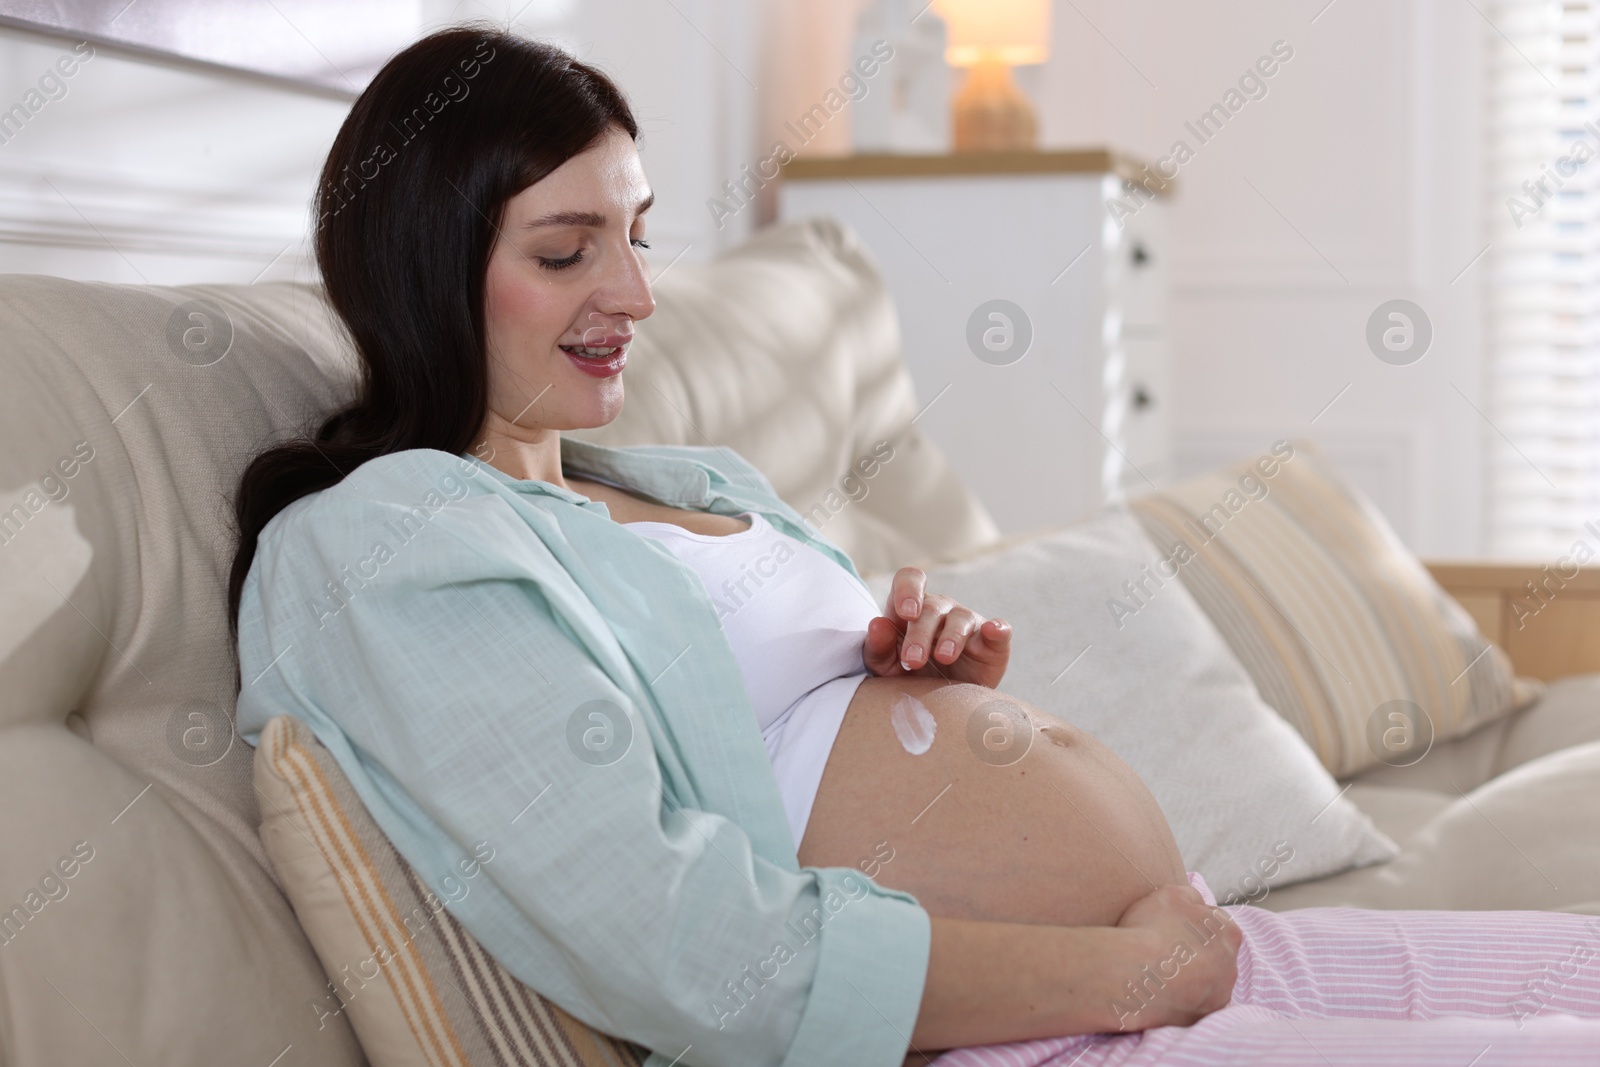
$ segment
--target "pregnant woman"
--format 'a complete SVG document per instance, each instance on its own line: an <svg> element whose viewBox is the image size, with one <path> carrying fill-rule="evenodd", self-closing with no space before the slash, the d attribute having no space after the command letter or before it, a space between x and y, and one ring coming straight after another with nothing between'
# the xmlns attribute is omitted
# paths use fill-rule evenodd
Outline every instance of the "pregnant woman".
<svg viewBox="0 0 1600 1067"><path fill-rule="evenodd" d="M241 665L240 732L252 742L273 714L303 717L335 755L384 831L430 885L476 854L494 856L454 914L513 974L588 1023L653 1049L652 1065L888 1065L950 1048L949 1063L1425 1063L1594 1062L1599 1045L1600 981L1580 966L1529 992L1597 933L1579 915L1223 910L1184 865L1162 812L1138 776L1091 736L998 690L1009 657L1010 628L925 588L920 570L902 568L880 613L849 558L811 530L753 466L723 447L603 447L563 435L617 418L634 326L655 307L641 254L651 195L636 148L638 125L612 81L558 49L485 28L459 26L424 39L393 58L355 103L334 144L317 189L316 253L328 294L362 361L358 394L310 439L274 446L248 466L236 504L241 539L229 587Z"/></svg>

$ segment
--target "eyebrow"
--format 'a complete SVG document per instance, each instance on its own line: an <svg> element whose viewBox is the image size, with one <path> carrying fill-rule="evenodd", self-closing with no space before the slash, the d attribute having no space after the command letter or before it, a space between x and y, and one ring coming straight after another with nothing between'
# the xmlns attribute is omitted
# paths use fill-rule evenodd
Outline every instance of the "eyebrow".
<svg viewBox="0 0 1600 1067"><path fill-rule="evenodd" d="M522 228L529 229L546 226L577 226L602 228L608 223L605 215L588 211L557 211L529 221ZM638 205L634 211L635 216L643 213L651 207L655 200L655 195L652 191Z"/></svg>

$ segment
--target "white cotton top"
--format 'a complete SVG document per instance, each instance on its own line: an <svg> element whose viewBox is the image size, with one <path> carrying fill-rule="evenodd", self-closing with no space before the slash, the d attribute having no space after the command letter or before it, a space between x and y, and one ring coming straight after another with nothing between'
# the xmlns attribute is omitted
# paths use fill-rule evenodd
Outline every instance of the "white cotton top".
<svg viewBox="0 0 1600 1067"><path fill-rule="evenodd" d="M814 548L777 530L758 512L744 512L750 528L728 535L701 534L664 522L630 522L623 525L662 544L701 577L740 668L778 781L797 849L835 736L858 684L869 675L862 657L868 622L878 614L871 592L843 567Z"/></svg>
<svg viewBox="0 0 1600 1067"><path fill-rule="evenodd" d="M827 681L865 671L862 655L868 621L877 615L871 592L832 559L776 529L758 512L738 515L751 521L749 529L727 535L700 534L667 522L631 522L624 525L642 535L656 539L700 575L739 664L763 735L783 721L801 697Z"/></svg>

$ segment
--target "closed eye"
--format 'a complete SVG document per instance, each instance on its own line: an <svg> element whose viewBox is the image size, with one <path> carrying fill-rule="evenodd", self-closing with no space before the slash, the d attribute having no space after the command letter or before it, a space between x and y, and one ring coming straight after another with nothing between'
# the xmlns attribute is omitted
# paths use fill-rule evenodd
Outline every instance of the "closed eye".
<svg viewBox="0 0 1600 1067"><path fill-rule="evenodd" d="M548 269L556 271L563 270L576 265L583 259L583 253L581 249L569 256L558 259L550 259L539 256L539 263Z"/></svg>
<svg viewBox="0 0 1600 1067"><path fill-rule="evenodd" d="M555 271L565 270L576 265L584 259L583 250L579 249L569 256L557 259L538 257L541 265L550 270ZM640 238L634 238L629 241L636 248L647 249L651 247L647 240Z"/></svg>

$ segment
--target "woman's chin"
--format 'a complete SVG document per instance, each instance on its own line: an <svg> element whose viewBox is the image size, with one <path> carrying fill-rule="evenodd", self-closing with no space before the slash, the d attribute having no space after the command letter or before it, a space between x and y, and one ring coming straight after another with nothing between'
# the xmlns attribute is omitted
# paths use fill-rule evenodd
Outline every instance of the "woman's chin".
<svg viewBox="0 0 1600 1067"><path fill-rule="evenodd" d="M562 429L575 430L598 428L614 421L623 410L624 392L620 376L599 383L599 388L595 389L582 405L577 405L578 409L571 412Z"/></svg>

